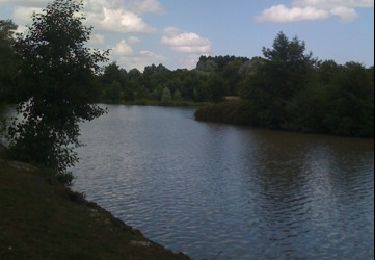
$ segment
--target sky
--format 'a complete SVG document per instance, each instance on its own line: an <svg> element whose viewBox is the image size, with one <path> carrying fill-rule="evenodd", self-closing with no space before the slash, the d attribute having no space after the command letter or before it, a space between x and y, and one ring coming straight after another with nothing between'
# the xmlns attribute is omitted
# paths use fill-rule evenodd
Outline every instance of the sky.
<svg viewBox="0 0 375 260"><path fill-rule="evenodd" d="M146 66L161 63L169 69L186 68L190 69L194 67L200 55L231 55L251 57L262 56L262 47L270 47L277 33L281 30L290 37L297 36L306 43L306 51L312 51L315 57L322 59L333 59L340 63L352 60L363 63L367 66L374 66L374 0L84 0L84 8L83 12L87 19L87 23L95 28L87 46L100 49L111 49L110 59L117 62L120 66L128 70L135 68L142 70ZM33 11L40 13L50 0L0 0L0 19L12 19L19 27L19 31L24 31Z"/></svg>

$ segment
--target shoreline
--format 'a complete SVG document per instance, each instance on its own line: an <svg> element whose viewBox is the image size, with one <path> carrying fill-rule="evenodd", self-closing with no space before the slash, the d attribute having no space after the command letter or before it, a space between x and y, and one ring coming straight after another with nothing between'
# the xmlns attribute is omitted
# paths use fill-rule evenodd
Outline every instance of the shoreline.
<svg viewBox="0 0 375 260"><path fill-rule="evenodd" d="M97 204L86 200L84 194L73 190L59 183L44 170L28 163L6 160L2 155L7 151L0 144L0 194L1 199L0 204L1 211L0 216L0 257L5 259L14 258L40 258L59 259L64 258L105 259L182 259L190 259L186 254L176 253L166 249L160 244L147 238L138 230L128 225Z"/></svg>
<svg viewBox="0 0 375 260"><path fill-rule="evenodd" d="M258 125L259 123L255 123L250 116L252 113L251 109L247 106L246 102L241 102L238 101L234 102L225 102L214 104L210 104L206 106L198 107L194 114L194 118L196 122L211 123L216 123L233 126L246 127L250 127L256 129L271 131L277 131L282 132L299 134L318 135L322 135L334 137L349 138L363 139L367 139L374 140L374 136L348 135L332 133L333 132L316 131L312 129L306 128L269 128L264 126Z"/></svg>

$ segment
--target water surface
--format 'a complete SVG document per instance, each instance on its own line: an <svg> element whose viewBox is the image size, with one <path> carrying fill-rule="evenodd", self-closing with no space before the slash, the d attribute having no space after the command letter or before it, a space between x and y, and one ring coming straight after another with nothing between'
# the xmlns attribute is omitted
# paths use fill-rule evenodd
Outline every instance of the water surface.
<svg viewBox="0 0 375 260"><path fill-rule="evenodd" d="M374 255L374 161L373 140L287 133L215 124L199 123L193 120L193 109L128 106L109 106L109 112L98 120L82 125L82 141L86 146L79 149L80 163L72 169L76 178L74 189L86 192L88 199L96 202L130 225L140 230L149 238L164 245L171 250L185 252L194 259L371 259Z"/></svg>

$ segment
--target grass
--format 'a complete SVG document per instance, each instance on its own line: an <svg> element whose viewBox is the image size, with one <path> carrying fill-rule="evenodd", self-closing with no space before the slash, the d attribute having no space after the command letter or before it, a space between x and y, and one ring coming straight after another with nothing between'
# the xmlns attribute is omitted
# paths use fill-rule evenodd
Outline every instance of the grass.
<svg viewBox="0 0 375 260"><path fill-rule="evenodd" d="M26 164L10 162L1 159L0 152L0 259L164 259L188 259L186 255L172 253L166 250L161 246L144 238L140 232L125 225L122 221L115 218L109 213L95 204L86 202L81 194L74 192L58 183L41 170Z"/></svg>

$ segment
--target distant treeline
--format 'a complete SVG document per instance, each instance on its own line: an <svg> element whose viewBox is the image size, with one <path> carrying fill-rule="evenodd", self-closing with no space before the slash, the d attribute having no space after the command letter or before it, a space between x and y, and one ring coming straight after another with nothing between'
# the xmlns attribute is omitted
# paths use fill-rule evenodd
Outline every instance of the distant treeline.
<svg viewBox="0 0 375 260"><path fill-rule="evenodd" d="M222 100L223 96L238 94L240 82L245 76L242 72L249 60L248 58L231 56L207 57L202 56L199 60L195 70L180 69L173 71L167 69L162 64L145 67L143 73L135 69L128 71L120 68L115 62L110 64L104 68L103 74L98 76L98 81L100 85L100 93L99 100L103 102L120 103L125 101L144 100L151 100L165 103L173 101L217 102Z"/></svg>
<svg viewBox="0 0 375 260"><path fill-rule="evenodd" d="M305 44L296 38L290 39L283 33L278 33L271 49L263 48L264 57L254 58L244 63L241 69L247 68L235 89L237 89L242 101L235 103L226 103L208 106L200 109L196 112L196 120L240 124L275 129L334 134L339 135L365 137L373 137L374 133L374 67L366 68L361 63L349 62L342 65L332 60L321 61L312 57L312 54L305 54ZM242 75L239 70L237 75Z"/></svg>
<svg viewBox="0 0 375 260"><path fill-rule="evenodd" d="M263 48L263 57L248 58L232 56L200 57L194 70L181 69L172 71L166 68L162 64L145 67L143 73L135 69L128 71L120 67L114 62L104 67L95 80L96 89L94 94L97 102L108 103L142 103L148 101L152 104L189 104L189 102L204 102L219 103L227 96L239 96L241 101L226 102L201 108L196 113L196 120L241 124L268 128L364 137L373 136L374 128L373 120L374 114L374 67L366 68L362 63L352 62L339 64L333 60L319 60L313 57L311 53L305 53L305 44L296 38L290 39L281 31L276 37L271 48ZM18 103L17 86L22 85L22 71L17 69L17 61L11 46L14 40L13 32L16 27L11 21L0 21L0 102Z"/></svg>

